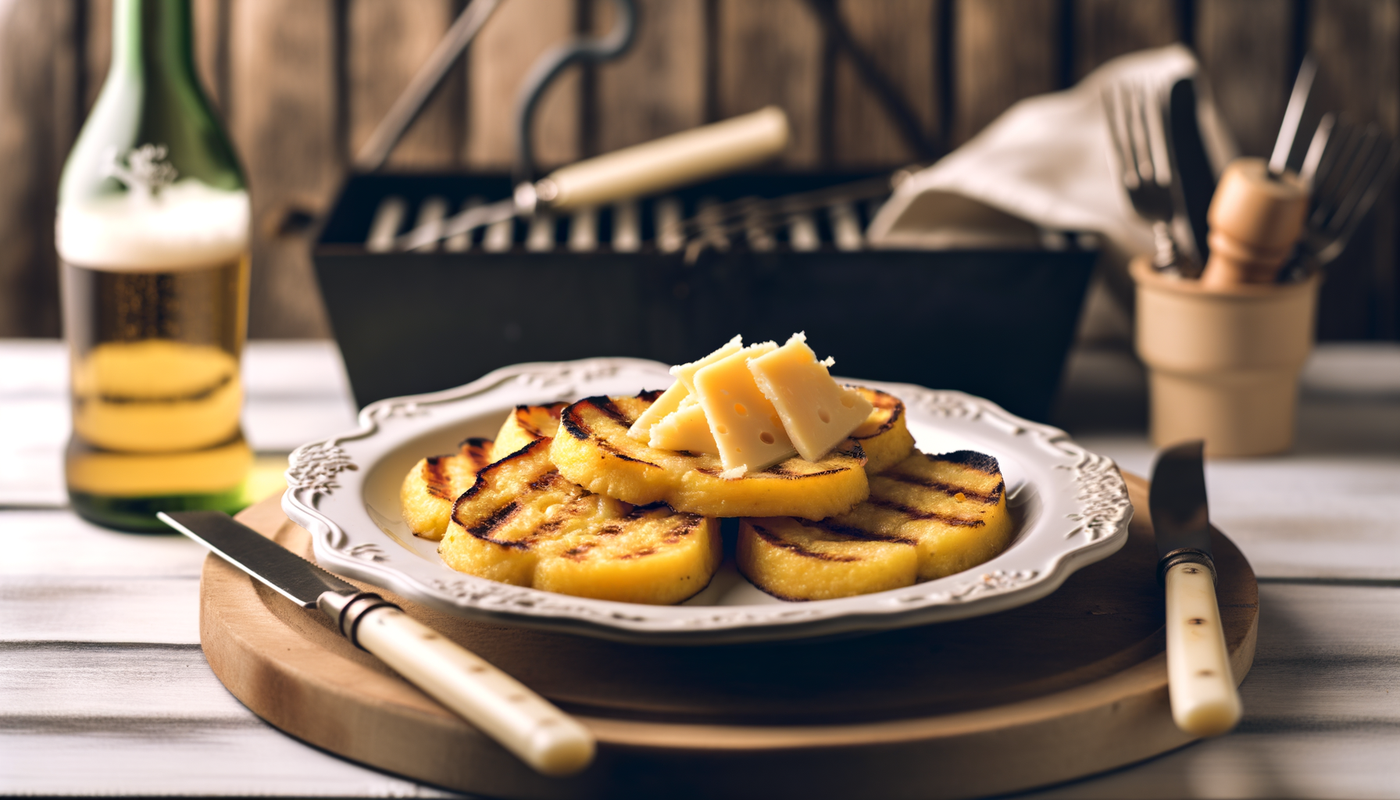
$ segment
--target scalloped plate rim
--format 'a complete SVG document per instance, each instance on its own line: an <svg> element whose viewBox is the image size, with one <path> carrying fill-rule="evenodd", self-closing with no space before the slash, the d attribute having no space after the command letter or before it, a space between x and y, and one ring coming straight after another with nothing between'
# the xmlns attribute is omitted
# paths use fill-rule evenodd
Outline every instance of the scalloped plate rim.
<svg viewBox="0 0 1400 800"><path fill-rule="evenodd" d="M1112 460L1085 451L1060 429L1016 417L990 401L960 392L878 381L844 380L890 391L904 400L911 425L939 418L955 427L977 424L996 427L1019 454L1040 467L1074 473L1064 488L1032 482L1047 508L1005 553L972 570L894 590L842 599L786 604L649 606L568 596L480 579L416 557L397 567L386 553L402 547L374 521L363 497L364 484L378 459L400 443L482 414L567 393L569 400L606 392L582 390L582 386L611 386L614 393L639 390L643 379L672 380L664 363L628 358L596 358L562 362L534 362L503 367L465 385L443 391L376 401L359 412L359 429L304 445L291 454L282 504L287 516L310 532L316 559L324 567L446 612L484 622L578 634L631 643L698 644L735 643L844 635L956 620L993 613L1033 602L1053 592L1074 572L1117 551L1124 544L1133 510L1121 475ZM1067 506L1072 513L1052 521ZM1053 534L1068 527L1057 544Z"/></svg>

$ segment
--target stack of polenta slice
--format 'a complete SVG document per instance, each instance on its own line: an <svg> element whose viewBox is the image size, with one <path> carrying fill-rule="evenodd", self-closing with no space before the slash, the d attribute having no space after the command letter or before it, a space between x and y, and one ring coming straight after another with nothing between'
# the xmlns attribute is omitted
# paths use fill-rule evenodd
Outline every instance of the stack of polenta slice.
<svg viewBox="0 0 1400 800"><path fill-rule="evenodd" d="M863 422L817 460L792 456L757 471L728 469L721 455L655 447L636 434L663 417L653 407L668 400L662 392L644 392L634 397L590 397L567 406L520 406L509 414L495 440L467 439L457 454L423 459L406 475L401 492L404 518L416 534L437 541L443 561L456 570L494 580L573 595L638 603L677 603L707 586L723 556L718 517L739 517L736 557L740 571L762 590L785 600L830 599L896 588L967 569L995 556L1007 547L1013 530L996 459L969 451L929 457L915 450L900 399L875 390L852 386L844 390L870 410ZM668 414L688 405L677 399Z"/></svg>

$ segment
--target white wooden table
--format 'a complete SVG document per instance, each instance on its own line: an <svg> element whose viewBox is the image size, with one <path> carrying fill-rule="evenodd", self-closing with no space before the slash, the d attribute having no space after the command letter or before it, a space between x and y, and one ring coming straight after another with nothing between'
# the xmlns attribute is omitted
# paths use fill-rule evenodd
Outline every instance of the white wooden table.
<svg viewBox="0 0 1400 800"><path fill-rule="evenodd" d="M66 364L58 341L0 341L0 794L403 797L450 797L454 794L373 771L304 745L260 721L233 698L210 672L199 646L197 597L203 549L182 537L115 533L84 523L64 507L59 451L67 435ZM1400 798L1400 345L1320 347L1305 376L1298 446L1290 456L1209 463L1206 472L1214 521L1242 547L1260 577L1261 618L1257 659L1242 689L1246 713L1238 731L1126 769L1028 795L1037 798ZM250 345L245 363L248 388L245 430L260 454L284 454L298 444L353 427L353 408L337 351L332 344L261 342ZM1141 475L1149 473L1153 451L1141 431L1142 377L1122 354L1080 353L1072 360L1062 412L1081 441Z"/></svg>

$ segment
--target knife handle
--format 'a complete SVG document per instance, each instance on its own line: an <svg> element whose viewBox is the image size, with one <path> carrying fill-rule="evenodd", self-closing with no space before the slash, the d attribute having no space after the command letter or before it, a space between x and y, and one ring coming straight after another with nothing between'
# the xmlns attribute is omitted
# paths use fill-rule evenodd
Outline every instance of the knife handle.
<svg viewBox="0 0 1400 800"><path fill-rule="evenodd" d="M1173 717L1179 729L1195 736L1206 737L1222 734L1234 728L1241 716L1242 707L1229 662L1211 571L1203 564L1183 562L1170 567L1165 576L1166 598L1166 647L1170 703Z"/></svg>
<svg viewBox="0 0 1400 800"><path fill-rule="evenodd" d="M364 593L348 597L327 592L319 602L323 610L340 621L341 629L352 642L375 655L407 680L467 720L539 772L551 776L567 776L581 771L592 761L596 748L594 736L585 727L518 681L376 595Z"/></svg>

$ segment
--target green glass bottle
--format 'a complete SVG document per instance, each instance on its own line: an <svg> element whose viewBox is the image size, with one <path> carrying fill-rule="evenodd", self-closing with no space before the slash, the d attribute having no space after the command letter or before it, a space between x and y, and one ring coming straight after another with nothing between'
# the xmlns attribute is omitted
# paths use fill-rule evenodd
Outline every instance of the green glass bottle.
<svg viewBox="0 0 1400 800"><path fill-rule="evenodd" d="M61 181L56 224L65 335L70 351L72 433L64 463L71 506L79 515L105 526L131 530L166 530L155 517L157 511L199 508L234 510L242 506L252 455L239 427L243 393L239 365L246 332L249 267L249 201L238 160L199 85L193 65L190 0L114 0L112 64L99 96L66 162Z"/></svg>

